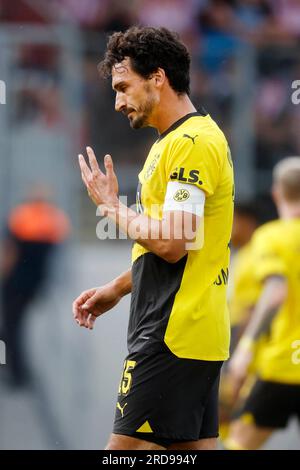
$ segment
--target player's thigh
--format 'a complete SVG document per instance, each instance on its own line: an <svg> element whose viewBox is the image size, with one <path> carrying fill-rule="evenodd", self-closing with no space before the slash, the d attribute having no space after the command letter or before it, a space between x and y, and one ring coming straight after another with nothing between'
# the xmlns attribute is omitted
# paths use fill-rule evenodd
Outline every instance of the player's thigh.
<svg viewBox="0 0 300 470"><path fill-rule="evenodd" d="M175 442L168 446L168 450L217 450L218 424L218 402L219 376L217 376L214 384L209 393L207 397L207 401L205 405L203 415L200 432L198 440L189 441Z"/></svg>
<svg viewBox="0 0 300 470"><path fill-rule="evenodd" d="M172 444L173 445L168 446L168 450L216 450L217 448L217 438L210 438L204 439L206 438L196 441L180 442Z"/></svg>
<svg viewBox="0 0 300 470"><path fill-rule="evenodd" d="M259 449L266 441L275 430L272 428L260 427L252 423L246 423L239 419L232 422L230 426L228 439L225 442L225 447L229 450L252 450Z"/></svg>
<svg viewBox="0 0 300 470"><path fill-rule="evenodd" d="M256 449L262 446L263 444L276 429L283 429L287 426L289 418L294 414L299 400L300 386L266 381L258 379L253 387L243 407L233 421L230 427L229 436L224 445L228 448L235 448Z"/></svg>
<svg viewBox="0 0 300 470"><path fill-rule="evenodd" d="M202 361L178 358L167 351L153 354L132 354L126 359L124 371L120 386L113 430L113 434L125 436L146 441L165 448L173 444L215 437L218 435L217 416L217 404L215 413L206 410L212 390L218 391L217 382L220 373L221 361ZM202 426L207 421L211 422L210 426ZM132 366L128 370L126 364Z"/></svg>
<svg viewBox="0 0 300 470"><path fill-rule="evenodd" d="M152 442L150 442L139 439L124 435L111 434L107 445L105 450L165 450L165 447L160 446Z"/></svg>

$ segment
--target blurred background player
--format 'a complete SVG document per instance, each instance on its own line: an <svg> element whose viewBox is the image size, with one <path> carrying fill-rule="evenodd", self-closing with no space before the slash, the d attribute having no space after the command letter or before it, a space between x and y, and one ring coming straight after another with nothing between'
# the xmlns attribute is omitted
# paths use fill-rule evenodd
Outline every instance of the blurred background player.
<svg viewBox="0 0 300 470"><path fill-rule="evenodd" d="M30 370L26 358L26 351L23 344L24 324L26 313L31 303L40 291L49 274L49 263L59 245L69 236L70 228L69 220L62 210L49 201L50 194L48 189L42 186L38 186L30 192L29 196L24 203L14 208L9 215L2 245L1 283L0 284L2 305L1 314L2 331L1 338L5 341L7 353L7 368L10 375L10 385L19 386L25 385L30 379Z"/></svg>
<svg viewBox="0 0 300 470"><path fill-rule="evenodd" d="M234 253L231 265L231 281L229 281L229 305L230 311L232 332L231 343L231 349L233 350L238 339L247 323L258 296L258 286L253 283L253 271L251 268L252 255L251 254L251 239L254 232L259 225L260 221L260 217L257 204L253 201L248 203L235 203L233 228L232 233L231 242Z"/></svg>
<svg viewBox="0 0 300 470"><path fill-rule="evenodd" d="M231 321L231 353L234 349L238 340L246 326L258 297L260 291L258 282L255 278L252 264L251 239L253 234L260 222L260 216L257 203L255 201L235 204L231 242L233 253L231 264L229 280L229 309ZM237 404L241 400L241 396L233 396L231 385L226 373L227 369L226 366L221 377L219 410L220 416L220 433L222 441L227 435L228 428L232 413Z"/></svg>
<svg viewBox="0 0 300 470"><path fill-rule="evenodd" d="M299 349L300 327L300 157L292 157L279 162L274 168L273 196L280 219L261 226L254 234L252 245L253 266L256 278L261 284L261 293L249 322L240 340L229 364L230 379L237 391L246 379L248 369L254 355L255 344L262 334L266 335L260 359L257 366L259 377L244 405L239 416L230 426L229 437L225 443L227 449L258 449L276 429L286 427L290 417L296 415L300 420L300 372Z"/></svg>

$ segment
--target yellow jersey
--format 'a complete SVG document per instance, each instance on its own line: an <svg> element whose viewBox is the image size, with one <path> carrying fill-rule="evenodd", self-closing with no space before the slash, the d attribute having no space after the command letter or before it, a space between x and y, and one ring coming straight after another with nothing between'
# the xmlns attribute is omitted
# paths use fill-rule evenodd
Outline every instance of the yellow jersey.
<svg viewBox="0 0 300 470"><path fill-rule="evenodd" d="M251 240L246 245L239 249L233 258L233 262L231 264L231 276L229 284L230 295L229 296L229 308L231 324L231 327L238 327L241 323L249 321L253 312L253 310L261 294L262 290L261 282L256 278L255 271L256 270ZM263 348L266 340L264 335L262 335L255 344L254 356L249 369L249 372L256 372L259 366L259 361L263 359Z"/></svg>
<svg viewBox="0 0 300 470"><path fill-rule="evenodd" d="M132 277L133 281L130 316L128 332L128 352L169 350L178 357L183 358L218 361L228 359L230 335L230 325L226 297L226 290L228 281L230 252L229 245L232 225L234 184L232 162L228 145L223 133L208 114L201 112L188 114L175 123L159 137L152 147L140 175L137 196L138 209L151 218L162 219L164 201L168 183L174 181L195 185L206 194L204 213L204 243L201 249L188 251L187 255L176 263L169 263L137 243L134 244L132 254Z"/></svg>
<svg viewBox="0 0 300 470"><path fill-rule="evenodd" d="M288 293L287 298L272 321L269 334L265 340L259 363L258 371L261 378L265 380L291 384L300 384L300 361L295 359L296 348L300 343L300 219L291 219L289 220L279 220L270 222L257 229L253 238L253 259L255 263L255 274L258 281L262 283L268 276L275 275L283 276L286 280L288 285Z"/></svg>
<svg viewBox="0 0 300 470"><path fill-rule="evenodd" d="M251 242L248 242L246 245L239 249L233 257L231 265L231 273L229 289L230 290L229 299L229 306L231 325L233 327L237 326L241 323L246 320L247 314L255 305L261 292L261 286L254 273L255 267L253 264L253 258L251 248Z"/></svg>

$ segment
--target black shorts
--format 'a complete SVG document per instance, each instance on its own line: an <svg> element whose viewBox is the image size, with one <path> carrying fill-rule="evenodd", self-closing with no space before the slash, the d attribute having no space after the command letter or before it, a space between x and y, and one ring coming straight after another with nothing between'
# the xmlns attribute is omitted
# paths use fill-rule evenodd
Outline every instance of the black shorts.
<svg viewBox="0 0 300 470"><path fill-rule="evenodd" d="M294 385L265 381L257 380L250 393L242 409L237 414L234 418L239 418L243 419L243 416L251 415L255 424L260 427L275 428L283 428L287 425L289 418L296 415L300 421L300 385Z"/></svg>
<svg viewBox="0 0 300 470"><path fill-rule="evenodd" d="M218 395L219 379L222 361L204 361L178 358L170 352L161 352L153 354L134 353L128 356L125 361L124 368L120 384L113 433L125 435L152 442L165 447L177 442L196 440L204 438L218 437Z"/></svg>

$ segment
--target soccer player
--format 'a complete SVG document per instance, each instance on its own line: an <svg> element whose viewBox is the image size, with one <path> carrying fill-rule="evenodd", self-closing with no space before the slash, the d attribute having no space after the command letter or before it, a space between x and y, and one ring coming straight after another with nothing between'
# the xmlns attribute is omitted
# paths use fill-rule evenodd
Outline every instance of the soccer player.
<svg viewBox="0 0 300 470"><path fill-rule="evenodd" d="M229 308L231 323L231 344L230 349L233 351L249 320L251 314L259 296L260 292L260 285L254 274L255 268L252 264L253 260L251 246L251 239L254 232L257 228L259 224L259 214L257 205L254 201L245 203L235 203L233 224L231 240L231 245L235 252L232 258L230 268L230 276L228 290ZM223 368L220 385L219 413L220 417L220 436L222 441L227 437L232 413L244 398L244 392L248 392L249 384L254 382L251 374L247 379L247 383L243 386L242 393L232 393L231 384L226 373L226 368ZM251 364L251 372L253 369L254 364Z"/></svg>
<svg viewBox="0 0 300 470"><path fill-rule="evenodd" d="M136 129L150 125L158 130L158 138L152 147L140 174L137 194L138 212L133 211L120 202L118 195L118 184L110 155L104 158L105 174L99 167L92 149L87 147L88 163L79 155L82 177L91 198L106 216L114 222L135 241L132 253L132 268L104 286L83 292L73 303L74 317L81 326L92 328L97 317L114 307L123 296L132 292L128 333L128 355L120 385L113 431L106 449L215 449L218 432L218 384L221 365L228 356L229 342L229 321L226 303L226 287L228 279L229 249L233 209L233 168L227 141L218 126L204 110L196 110L189 97L189 75L190 57L186 48L174 34L164 28L132 27L124 33L114 33L109 40L106 53L100 68L105 77L112 76L112 87L116 93L115 109L128 117L131 127ZM203 230L204 240L199 240Z"/></svg>
<svg viewBox="0 0 300 470"><path fill-rule="evenodd" d="M262 291L248 325L229 364L232 383L239 387L244 379L253 356L255 343L263 333L267 333L258 364L259 377L244 405L239 417L232 423L228 440L225 444L228 449L257 449L267 440L274 430L285 427L290 417L296 414L300 419L300 157L292 157L283 160L277 164L274 170L273 196L281 219L266 224L255 231L252 249L253 260L255 264L255 275L260 282Z"/></svg>
<svg viewBox="0 0 300 470"><path fill-rule="evenodd" d="M231 350L233 350L238 338L242 332L249 319L252 310L257 300L259 293L259 284L253 274L253 270L248 268L252 263L251 240L252 236L259 224L259 217L258 210L254 202L242 203L235 204L231 243L232 247L237 250L233 257L231 265L231 279L229 283L229 307L232 331L231 340Z"/></svg>

